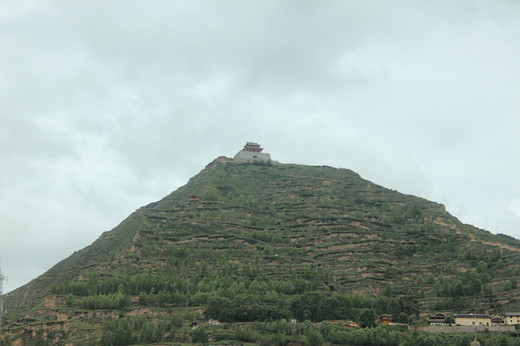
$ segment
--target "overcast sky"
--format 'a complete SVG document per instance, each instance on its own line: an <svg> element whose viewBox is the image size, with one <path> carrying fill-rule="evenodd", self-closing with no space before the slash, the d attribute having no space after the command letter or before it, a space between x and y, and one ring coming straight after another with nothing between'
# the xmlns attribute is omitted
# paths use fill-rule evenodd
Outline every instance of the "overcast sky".
<svg viewBox="0 0 520 346"><path fill-rule="evenodd" d="M3 0L0 4L0 267L9 276L6 291L23 285L120 223L131 212L172 192L220 155L231 157L248 141L259 142L275 161L349 168L377 184L445 204L449 212L465 223L518 238L520 234L520 4L517 0L462 1L209 1Z"/></svg>

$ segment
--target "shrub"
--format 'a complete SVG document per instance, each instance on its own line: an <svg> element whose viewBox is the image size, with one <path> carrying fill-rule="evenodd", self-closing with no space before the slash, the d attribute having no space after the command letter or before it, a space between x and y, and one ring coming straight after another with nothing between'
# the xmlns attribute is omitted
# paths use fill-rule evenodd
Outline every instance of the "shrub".
<svg viewBox="0 0 520 346"><path fill-rule="evenodd" d="M207 343L208 341L207 335L203 328L199 327L192 332L192 342L195 343Z"/></svg>

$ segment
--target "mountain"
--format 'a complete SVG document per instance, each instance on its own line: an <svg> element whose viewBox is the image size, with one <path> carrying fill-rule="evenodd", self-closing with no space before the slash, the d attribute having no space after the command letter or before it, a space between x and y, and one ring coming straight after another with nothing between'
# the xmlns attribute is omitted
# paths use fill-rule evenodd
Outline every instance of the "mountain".
<svg viewBox="0 0 520 346"><path fill-rule="evenodd" d="M280 331L290 320L318 322L325 320L353 320L370 327L378 314L392 314L395 322L423 324L432 311L454 312L469 311L497 313L519 309L520 241L504 235L496 235L462 223L446 211L443 205L385 188L363 179L354 171L323 166L309 166L266 162L248 163L221 157L211 163L185 185L161 200L138 209L111 231L104 233L92 244L60 262L44 274L6 296L5 342L35 343L119 344L232 340L287 343L303 337L333 340L324 331L310 336L311 324L295 334ZM219 320L218 326L196 328L196 321Z"/></svg>

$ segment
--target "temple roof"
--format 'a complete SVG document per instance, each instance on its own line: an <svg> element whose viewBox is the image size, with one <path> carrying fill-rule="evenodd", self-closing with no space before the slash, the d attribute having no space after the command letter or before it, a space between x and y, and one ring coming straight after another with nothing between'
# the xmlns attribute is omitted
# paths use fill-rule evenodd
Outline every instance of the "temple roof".
<svg viewBox="0 0 520 346"><path fill-rule="evenodd" d="M247 142L243 150L247 151L251 151L260 152L264 149L262 148L261 148L260 144L253 142Z"/></svg>

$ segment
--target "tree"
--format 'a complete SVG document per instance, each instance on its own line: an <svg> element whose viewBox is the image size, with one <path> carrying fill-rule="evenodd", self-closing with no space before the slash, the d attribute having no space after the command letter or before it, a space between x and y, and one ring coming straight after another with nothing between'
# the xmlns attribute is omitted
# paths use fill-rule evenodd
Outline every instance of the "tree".
<svg viewBox="0 0 520 346"><path fill-rule="evenodd" d="M221 195L219 190L214 186L212 185L208 185L205 189L202 197L204 200L211 201L216 201L221 199Z"/></svg>
<svg viewBox="0 0 520 346"><path fill-rule="evenodd" d="M135 337L133 334L133 330L128 320L121 319L117 319L109 323L105 326L104 331L101 338L101 345L127 345L135 343Z"/></svg>
<svg viewBox="0 0 520 346"><path fill-rule="evenodd" d="M386 285L382 291L381 290L381 295L385 297L391 297L392 295L392 287L390 285Z"/></svg>
<svg viewBox="0 0 520 346"><path fill-rule="evenodd" d="M306 340L305 345L314 346L318 346L323 344L323 337L319 331L313 328L310 328L306 330L304 335L305 335Z"/></svg>
<svg viewBox="0 0 520 346"><path fill-rule="evenodd" d="M487 271L488 267L487 263L481 260L480 260L477 265L477 270L479 273L483 273Z"/></svg>
<svg viewBox="0 0 520 346"><path fill-rule="evenodd" d="M453 316L449 315L445 317L445 323L451 326L451 325L455 324L455 320Z"/></svg>
<svg viewBox="0 0 520 346"><path fill-rule="evenodd" d="M482 286L481 281L477 278L472 278L467 281L467 282L464 287L464 295L468 296L477 295L482 291Z"/></svg>
<svg viewBox="0 0 520 346"><path fill-rule="evenodd" d="M376 315L372 309L365 308L361 314L359 318L360 326L364 328L368 327L372 327L375 326Z"/></svg>
<svg viewBox="0 0 520 346"><path fill-rule="evenodd" d="M327 299L327 293L320 291L310 291L312 292L307 292L300 296L295 297L291 305L291 310L294 316L299 320L304 320L308 319L312 321L320 321L329 318L333 318L335 311L335 307L330 305L331 301Z"/></svg>

